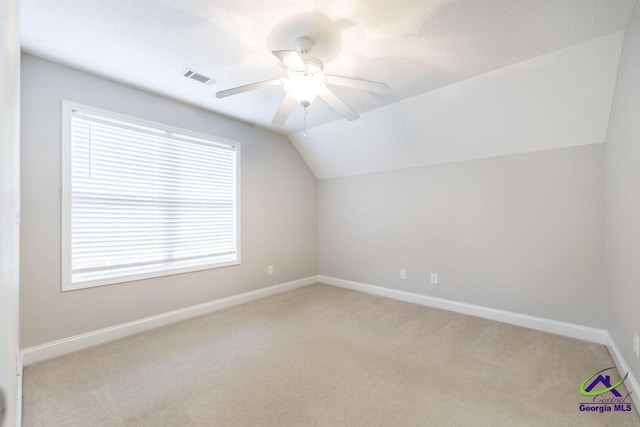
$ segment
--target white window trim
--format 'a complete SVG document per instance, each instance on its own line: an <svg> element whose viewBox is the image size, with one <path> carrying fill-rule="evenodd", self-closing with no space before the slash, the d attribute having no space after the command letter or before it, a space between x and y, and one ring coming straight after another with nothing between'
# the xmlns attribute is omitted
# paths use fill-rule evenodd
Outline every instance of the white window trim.
<svg viewBox="0 0 640 427"><path fill-rule="evenodd" d="M145 279L238 265L241 263L241 162L241 147L239 142L166 125L84 105L70 101L62 100L61 181L61 288L62 292L140 280ZM81 111L86 114L93 114L121 121L135 125L160 129L186 137L192 137L235 147L236 151L236 214L235 218L236 228L236 259L221 262L189 266L163 270L138 273L124 276L99 279L78 283L71 283L71 157L71 122L72 110Z"/></svg>

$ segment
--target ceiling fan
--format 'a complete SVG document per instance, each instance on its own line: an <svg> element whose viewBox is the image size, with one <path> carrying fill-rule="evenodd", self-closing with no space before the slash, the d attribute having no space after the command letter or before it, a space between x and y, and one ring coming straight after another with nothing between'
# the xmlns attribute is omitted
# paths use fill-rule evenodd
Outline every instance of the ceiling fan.
<svg viewBox="0 0 640 427"><path fill-rule="evenodd" d="M390 88L384 83L327 74L323 73L324 63L318 58L308 54L315 43L309 37L302 37L296 40L297 51L285 50L279 50L271 52L284 64L287 69L286 77L263 81L223 90L216 93L216 98L222 98L253 90L274 86L282 85L286 93L272 121L273 125L284 125L292 109L299 103L305 110L318 96L338 113L348 120L355 120L360 116L333 92L329 89L328 85L336 85L385 94L390 93Z"/></svg>

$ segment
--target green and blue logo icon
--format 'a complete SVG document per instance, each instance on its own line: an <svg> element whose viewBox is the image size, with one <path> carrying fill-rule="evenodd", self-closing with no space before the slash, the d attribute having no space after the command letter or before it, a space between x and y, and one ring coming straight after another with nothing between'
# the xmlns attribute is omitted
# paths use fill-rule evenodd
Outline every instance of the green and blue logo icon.
<svg viewBox="0 0 640 427"><path fill-rule="evenodd" d="M581 412L596 412L600 413L609 412L629 412L633 410L630 391L623 396L618 389L628 377L628 371L621 379L615 367L610 367L601 370L587 377L581 384L579 388L580 394L586 397L591 398L591 402L583 402L578 405Z"/></svg>

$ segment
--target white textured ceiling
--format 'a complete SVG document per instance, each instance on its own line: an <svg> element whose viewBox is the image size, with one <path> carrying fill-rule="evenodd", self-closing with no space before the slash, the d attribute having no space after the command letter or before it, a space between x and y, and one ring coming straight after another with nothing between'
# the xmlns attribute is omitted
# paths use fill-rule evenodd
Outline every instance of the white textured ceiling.
<svg viewBox="0 0 640 427"><path fill-rule="evenodd" d="M295 108L285 127L271 127L270 122L284 93L282 88L274 87L223 99L213 97L217 90L281 76L285 72L269 51L280 49L293 49L295 38L305 35L317 39L319 45L311 52L324 60L326 72L386 82L392 89L393 95L377 95L345 88L335 88L336 93L360 113L546 53L623 29L637 0L330 0L326 1L242 0L22 0L22 47L29 52L194 104L210 110L289 134L303 129L302 107ZM312 127L341 119L318 99L309 109L307 126ZM218 80L213 86L202 85L181 76L187 66Z"/></svg>

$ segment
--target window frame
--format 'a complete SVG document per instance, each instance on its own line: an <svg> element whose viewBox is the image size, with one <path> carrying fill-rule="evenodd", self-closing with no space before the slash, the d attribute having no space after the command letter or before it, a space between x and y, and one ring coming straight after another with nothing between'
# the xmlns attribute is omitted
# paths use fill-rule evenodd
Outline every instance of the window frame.
<svg viewBox="0 0 640 427"><path fill-rule="evenodd" d="M140 280L232 266L241 264L241 146L240 142L192 131L89 106L63 99L62 103L61 152L61 291L63 292ZM139 126L161 130L168 134L175 134L190 138L195 138L213 143L234 147L236 152L235 171L235 221L236 251L234 259L226 261L179 267L169 267L159 270L119 275L73 283L72 278L71 227L72 203L72 190L71 186L72 164L71 152L72 144L72 114L74 110L86 114Z"/></svg>

